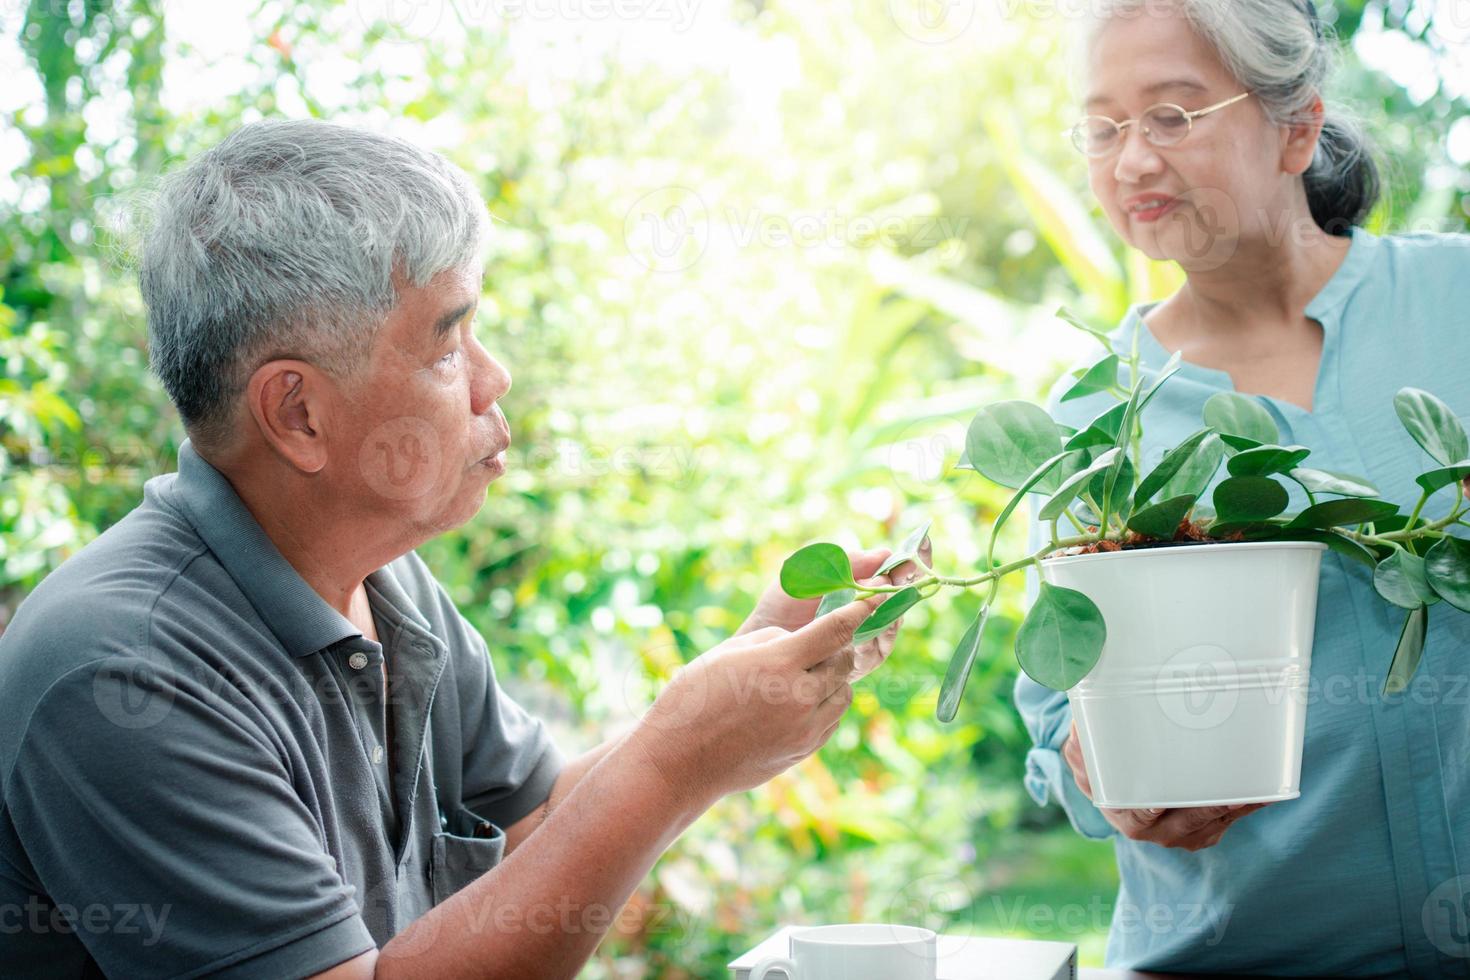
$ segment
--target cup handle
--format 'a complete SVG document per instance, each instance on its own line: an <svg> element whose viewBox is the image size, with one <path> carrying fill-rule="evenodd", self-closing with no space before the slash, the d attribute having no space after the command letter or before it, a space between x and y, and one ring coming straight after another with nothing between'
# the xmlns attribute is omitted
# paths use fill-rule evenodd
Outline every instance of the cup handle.
<svg viewBox="0 0 1470 980"><path fill-rule="evenodd" d="M795 963L787 957L771 956L760 961L753 967L749 976L749 980L766 980L767 974L774 969L781 969L789 980L798 980Z"/></svg>

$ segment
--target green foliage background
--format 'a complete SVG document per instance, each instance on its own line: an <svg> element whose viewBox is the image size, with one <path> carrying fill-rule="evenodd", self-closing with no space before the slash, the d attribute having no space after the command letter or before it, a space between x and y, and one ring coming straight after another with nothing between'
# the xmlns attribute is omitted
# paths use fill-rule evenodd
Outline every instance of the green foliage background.
<svg viewBox="0 0 1470 980"><path fill-rule="evenodd" d="M704 4L652 47L605 40L602 23L549 25L484 4L439 4L439 29L373 16L376 4L262 3L241 14L249 29L230 42L237 84L202 107L173 99L211 59L171 25L177 5L39 0L2 23L22 59L0 146L15 164L0 194L0 625L47 572L138 503L145 478L172 469L182 430L147 367L143 316L118 223L149 178L254 118L312 114L398 132L445 152L477 178L498 224L489 265L481 334L516 376L505 406L516 436L509 469L473 523L420 549L490 645L505 683L552 723L569 751L588 747L632 722L675 668L731 633L789 552L817 536L853 544L893 543L930 516L939 567L971 567L1003 497L954 464L973 409L1001 397L1037 398L1078 347L1049 313L1064 302L1102 322L1175 286L1176 274L1122 250L1086 196L1084 167L1057 135L1071 116L1064 4L977 4L958 33L918 17L926 0ZM869 679L830 745L770 786L723 801L660 860L585 976L721 976L723 963L781 922L880 919L1079 942L1084 962L1099 963L1115 885L1111 847L1076 839L1057 810L1034 808L1019 787L1027 737L1009 702L1019 596L1006 597L953 726L933 721L939 679L975 601L942 597L912 612L890 663ZM1376 231L1465 229L1470 181L1448 153L1450 126L1465 115L1463 96L1442 83L1403 85L1347 53L1339 89L1383 144L1393 191L1372 221ZM1341 0L1322 9L1343 36L1387 35L1448 75L1457 35L1416 4ZM674 208L696 233L673 263L642 232Z"/></svg>

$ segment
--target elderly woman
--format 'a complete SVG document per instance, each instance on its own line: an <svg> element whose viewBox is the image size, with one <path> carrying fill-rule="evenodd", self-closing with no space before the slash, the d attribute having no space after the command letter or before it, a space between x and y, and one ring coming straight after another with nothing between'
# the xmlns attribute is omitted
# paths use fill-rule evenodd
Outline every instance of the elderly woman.
<svg viewBox="0 0 1470 980"><path fill-rule="evenodd" d="M1117 234L1152 258L1178 262L1188 279L1173 297L1130 308L1116 336L1131 343L1136 329L1146 371L1182 351L1183 369L1151 405L1144 454L1154 457L1198 428L1204 401L1221 390L1255 395L1289 442L1310 446L1323 467L1365 475L1390 498L1410 507L1419 495L1412 479L1430 464L1394 418L1392 395L1406 384L1439 392L1461 417L1470 413L1463 344L1470 301L1470 238L1427 234L1376 237L1359 226L1376 201L1379 180L1362 136L1322 103L1333 45L1309 0L1099 0L1085 38L1086 102L1073 139L1087 161L1091 188ZM1470 846L1470 723L1466 617L1431 615L1425 660L1405 697L1379 695L1403 616L1375 597L1370 575L1329 552L1322 564L1300 798L1266 805L1159 810L1107 810L1094 807L1067 699L1022 677L1015 696L1036 745L1028 757L1027 786L1040 803L1055 796L1084 836L1113 840L1122 880L1107 953L1110 966L1285 974L1466 976L1470 942L1466 919ZM1057 404L1063 421L1083 424L1102 407L1093 398Z"/></svg>

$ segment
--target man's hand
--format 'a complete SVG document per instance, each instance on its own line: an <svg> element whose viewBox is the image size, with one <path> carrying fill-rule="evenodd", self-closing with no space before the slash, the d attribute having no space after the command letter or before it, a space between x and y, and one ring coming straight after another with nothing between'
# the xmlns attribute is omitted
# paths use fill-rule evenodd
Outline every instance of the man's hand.
<svg viewBox="0 0 1470 980"><path fill-rule="evenodd" d="M1166 847L1197 851L1217 844L1231 825L1243 817L1270 804L1255 803L1225 806L1167 809L1118 809L1099 807L1099 811L1109 823L1130 839L1150 842ZM1079 733L1074 721L1069 735L1062 747L1062 754L1069 766L1079 789L1091 800L1092 792L1085 768Z"/></svg>
<svg viewBox="0 0 1470 980"><path fill-rule="evenodd" d="M759 599L755 609L734 635L742 636L772 625L787 631L797 631L813 621L820 599L795 599L784 592L778 579L770 584ZM919 559L924 568L912 561L904 562L880 577L873 574L892 553L887 548L847 553L855 579L860 585L904 585L922 576L932 563L932 544L926 535L919 550ZM885 631L856 648L853 658L854 668L850 680L857 680L882 664L893 650L899 628L903 621L902 616Z"/></svg>

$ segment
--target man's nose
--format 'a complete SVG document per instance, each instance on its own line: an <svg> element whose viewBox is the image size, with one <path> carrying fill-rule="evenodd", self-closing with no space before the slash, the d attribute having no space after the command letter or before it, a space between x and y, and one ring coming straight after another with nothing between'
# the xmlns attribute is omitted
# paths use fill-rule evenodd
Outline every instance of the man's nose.
<svg viewBox="0 0 1470 980"><path fill-rule="evenodd" d="M1122 184L1137 183L1141 178L1161 171L1164 163L1155 146L1149 142L1143 132L1141 123L1136 123L1124 130L1121 136L1122 143L1117 153L1114 174L1115 180Z"/></svg>
<svg viewBox="0 0 1470 980"><path fill-rule="evenodd" d="M471 404L472 412L477 415L489 412L496 402L512 388L512 376L505 366L482 348L480 355L476 360L474 381L471 387Z"/></svg>

